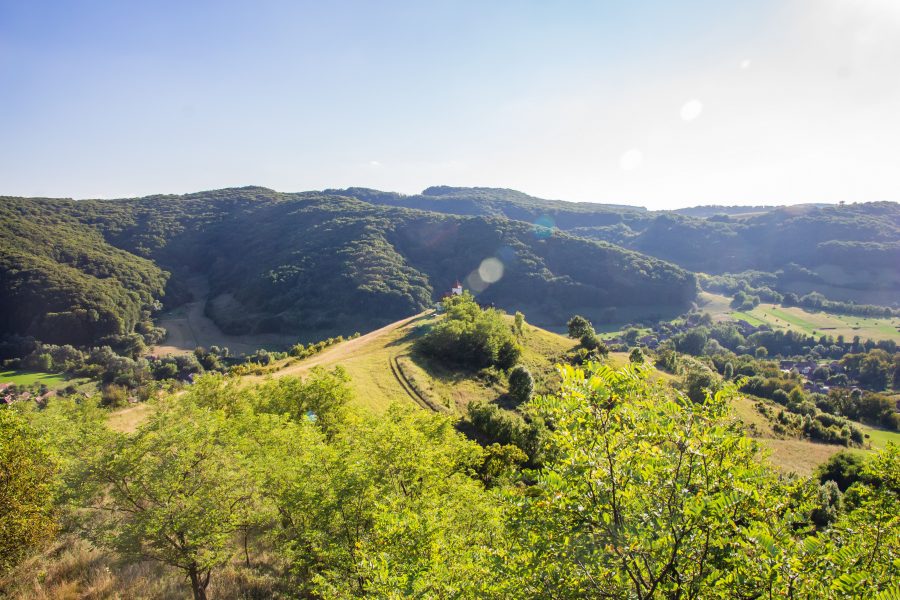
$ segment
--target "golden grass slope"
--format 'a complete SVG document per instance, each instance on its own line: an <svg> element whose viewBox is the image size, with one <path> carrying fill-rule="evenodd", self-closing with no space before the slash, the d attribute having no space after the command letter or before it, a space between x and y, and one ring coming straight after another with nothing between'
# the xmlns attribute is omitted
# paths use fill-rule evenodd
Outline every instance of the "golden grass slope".
<svg viewBox="0 0 900 600"><path fill-rule="evenodd" d="M392 402L407 401L442 408L449 411L457 411L473 400L494 400L505 392L505 382L489 382L472 372L449 369L416 353L412 345L439 318L433 312L426 312L392 324L353 340L342 342L300 362L284 361L285 367L276 371L273 376L303 376L316 367L332 368L340 364L349 373L357 404L376 412L383 412ZM557 381L554 366L567 351L575 347L576 342L565 337L527 324L526 331L520 342L523 346L522 363L530 369L536 380L536 390L551 391Z"/></svg>

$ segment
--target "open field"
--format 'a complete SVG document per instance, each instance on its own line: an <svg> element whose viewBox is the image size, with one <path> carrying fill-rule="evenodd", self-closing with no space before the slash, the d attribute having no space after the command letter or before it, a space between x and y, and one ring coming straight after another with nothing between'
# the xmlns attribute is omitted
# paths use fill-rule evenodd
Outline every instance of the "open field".
<svg viewBox="0 0 900 600"><path fill-rule="evenodd" d="M770 452L769 461L785 473L793 473L803 476L811 475L819 465L835 454L847 448L839 445L818 443L802 439L791 439L759 438L758 441Z"/></svg>
<svg viewBox="0 0 900 600"><path fill-rule="evenodd" d="M836 337L842 334L848 341L857 335L864 339L900 341L900 318L868 318L824 312L811 312L798 307L786 307L770 304L761 304L750 311L734 311L729 305L731 299L725 296L703 292L700 297L702 304L701 309L710 314L714 320L732 320L743 319L754 325L766 324L774 329L795 330L810 335L828 335Z"/></svg>
<svg viewBox="0 0 900 600"><path fill-rule="evenodd" d="M276 372L275 377L307 375L315 366L330 368L340 365L346 369L351 378L351 385L355 393L355 399L358 404L376 412L383 412L392 402L413 401L391 371L390 360L394 357L406 353L416 335L417 328L431 322L432 317L426 312L387 326L355 339L346 341L330 347L313 356L290 365ZM252 376L249 380L259 379Z"/></svg>
<svg viewBox="0 0 900 600"><path fill-rule="evenodd" d="M844 449L844 446L819 443L810 440L779 436L773 431L771 422L754 407L758 399L739 396L732 399L731 406L734 414L746 427L746 434L758 441L768 456L768 461L785 473L793 473L807 477L822 463L832 455ZM771 406L776 407L773 403L765 401ZM861 449L860 452L869 452Z"/></svg>
<svg viewBox="0 0 900 600"><path fill-rule="evenodd" d="M863 433L869 436L867 440L871 445L873 449L879 449L883 448L889 443L900 445L900 432L891 431L870 427L862 424L858 424Z"/></svg>
<svg viewBox="0 0 900 600"><path fill-rule="evenodd" d="M157 324L167 330L167 336L162 343L149 349L148 353L160 356L189 353L199 346L208 347L215 345L229 348L233 355L252 353L261 348L272 350L283 350L297 341L295 337L275 334L247 335L230 335L222 332L214 322L204 314L204 310L209 291L208 281L203 277L194 277L188 280L188 286L193 296L194 300L162 315Z"/></svg>
<svg viewBox="0 0 900 600"><path fill-rule="evenodd" d="M56 390L64 388L70 385L81 386L91 381L85 378L69 379L63 374L59 374L40 372L35 372L16 370L0 371L0 383L9 383L27 386L45 384L50 390Z"/></svg>
<svg viewBox="0 0 900 600"><path fill-rule="evenodd" d="M800 439L777 435L773 430L771 422L756 409L756 403L761 401L776 410L783 408L774 402L745 396L738 396L732 400L731 406L735 416L747 427L747 434L757 440L770 454L769 460L785 473L795 473L799 475L810 475L816 467L835 453L848 448L838 445L818 443L807 439ZM853 423L865 434L867 447L861 448L849 448L851 451L865 454L882 449L890 442L900 444L900 433L874 428L858 422Z"/></svg>

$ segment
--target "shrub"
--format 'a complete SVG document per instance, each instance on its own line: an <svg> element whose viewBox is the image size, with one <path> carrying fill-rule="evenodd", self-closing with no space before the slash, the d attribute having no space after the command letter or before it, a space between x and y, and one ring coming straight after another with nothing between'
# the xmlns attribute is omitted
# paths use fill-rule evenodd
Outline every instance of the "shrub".
<svg viewBox="0 0 900 600"><path fill-rule="evenodd" d="M509 387L510 395L520 404L530 400L534 391L534 380L529 370L524 365L517 365L510 371L509 378Z"/></svg>
<svg viewBox="0 0 900 600"><path fill-rule="evenodd" d="M594 329L591 323L585 318L579 315L575 315L567 323L569 337L573 339L580 339L588 333L594 334Z"/></svg>
<svg viewBox="0 0 900 600"><path fill-rule="evenodd" d="M521 349L516 342L512 330L503 319L503 313L494 309L481 310L470 294L465 294L445 300L446 313L442 320L428 333L417 341L417 348L426 354L447 363L456 364L476 369L495 366L505 370L513 367L518 361Z"/></svg>
<svg viewBox="0 0 900 600"><path fill-rule="evenodd" d="M108 407L119 407L124 406L127 402L127 390L122 386L114 384L106 384L101 391L101 405Z"/></svg>

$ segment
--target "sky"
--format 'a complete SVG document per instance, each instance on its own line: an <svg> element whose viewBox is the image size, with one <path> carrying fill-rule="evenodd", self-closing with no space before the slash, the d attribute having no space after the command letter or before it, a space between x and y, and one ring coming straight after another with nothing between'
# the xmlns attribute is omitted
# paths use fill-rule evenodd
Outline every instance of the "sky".
<svg viewBox="0 0 900 600"><path fill-rule="evenodd" d="M747 205L900 200L900 0L663 0L350 2L340 1L169 2L0 0L0 195L112 198L256 185L287 192L360 186L413 194L431 185L508 187L546 198L638 205L658 210L705 204Z"/></svg>

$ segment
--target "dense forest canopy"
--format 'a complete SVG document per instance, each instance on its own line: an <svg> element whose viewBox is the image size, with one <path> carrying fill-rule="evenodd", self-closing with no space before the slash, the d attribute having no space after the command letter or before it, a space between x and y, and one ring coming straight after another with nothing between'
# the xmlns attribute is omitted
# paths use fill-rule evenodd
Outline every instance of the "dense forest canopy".
<svg viewBox="0 0 900 600"><path fill-rule="evenodd" d="M0 242L2 333L28 334L48 342L86 345L108 335L129 333L145 312L158 309L161 302L173 307L187 299L184 281L193 273L209 279L211 294L205 310L225 332L238 333L347 329L345 333L372 328L428 308L458 279L465 279L481 300L513 310L528 306L537 321L562 323L575 306L638 308L649 314L682 310L696 294L695 276L671 264L600 241L586 240L500 217L448 215L368 203L348 197L316 193L283 194L262 188L239 188L176 196L155 196L137 199L85 201L3 198ZM486 280L477 275L485 258L500 262L502 271Z"/></svg>
<svg viewBox="0 0 900 600"><path fill-rule="evenodd" d="M564 230L581 237L603 240L669 261L689 270L718 274L752 270L767 271L788 270L780 291L800 293L821 292L836 300L852 300L859 303L892 304L900 294L900 205L888 201L834 206L813 204L784 207L763 206L747 207L706 206L669 212L651 212L638 207L545 200L507 189L434 187L412 196L355 188L335 191L373 203L418 208L459 215L494 215Z"/></svg>
<svg viewBox="0 0 900 600"><path fill-rule="evenodd" d="M256 187L118 200L71 200L3 198L0 204L0 333L33 336L51 343L92 344L107 336L127 334L164 304L173 307L191 298L185 282L196 274L210 282L205 311L226 333L311 332L345 333L373 328L431 306L458 278L485 303L527 312L536 324L560 327L574 311L604 322L675 315L694 301L697 285L692 271L712 273L772 272L766 285L781 294L823 293L828 300L892 305L900 292L900 209L896 203L786 207L742 214L727 210L707 218L624 206L542 200L509 189L439 187L411 196L360 188L286 194ZM479 269L486 258L502 269L486 282Z"/></svg>

